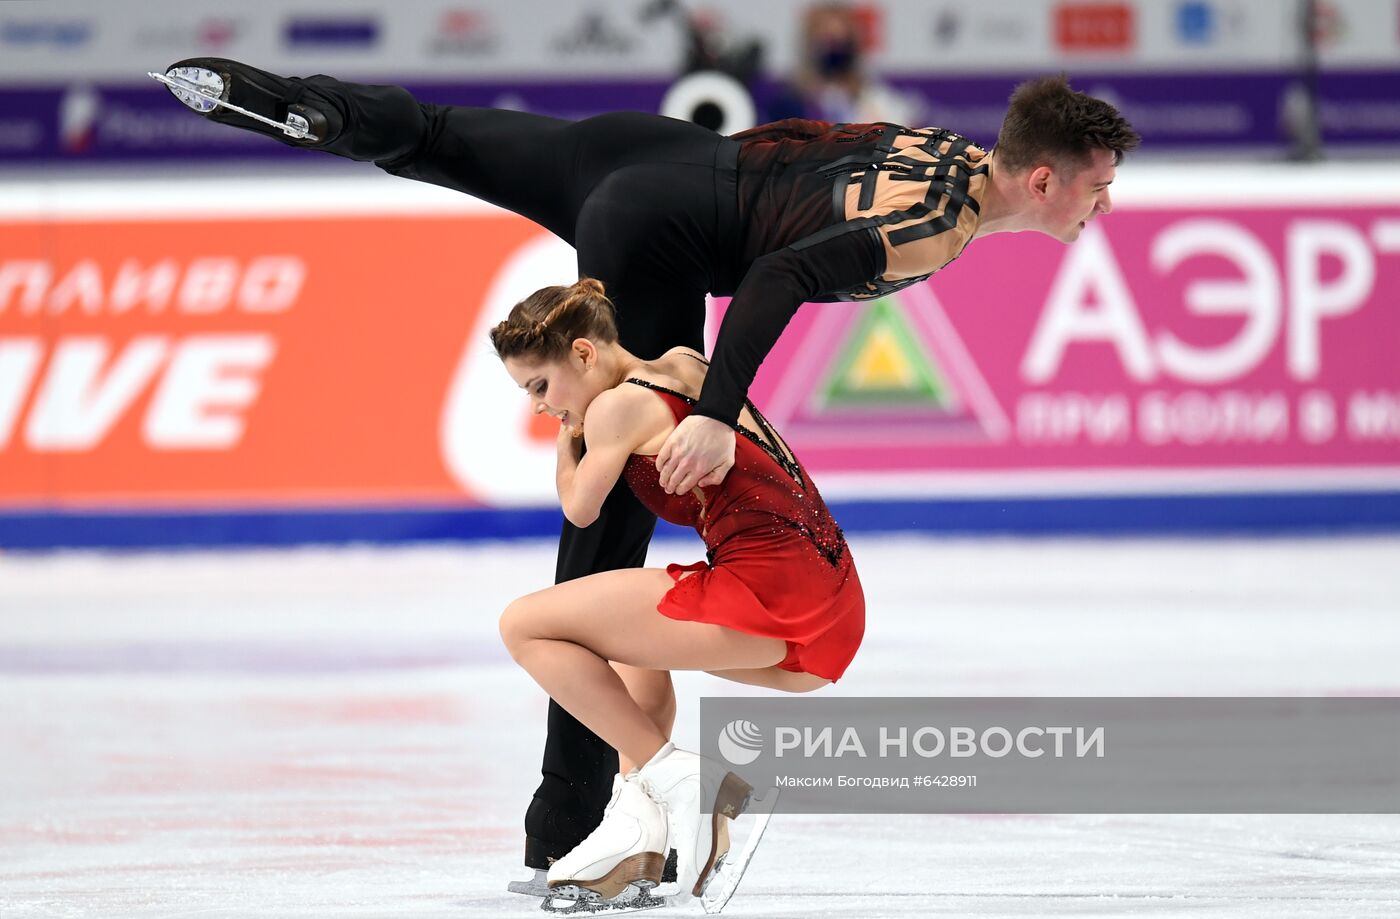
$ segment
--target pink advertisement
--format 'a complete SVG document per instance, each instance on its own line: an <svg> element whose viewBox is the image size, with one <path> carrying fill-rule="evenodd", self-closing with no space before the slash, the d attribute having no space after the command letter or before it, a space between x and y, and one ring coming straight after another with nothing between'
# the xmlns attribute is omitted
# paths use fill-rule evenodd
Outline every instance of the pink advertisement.
<svg viewBox="0 0 1400 919"><path fill-rule="evenodd" d="M1070 478L1138 487L1192 480L1234 486L1400 482L1400 208L1364 206L1291 208L1274 205L1220 208L1133 208L1095 221L1071 247L1031 234L981 239L929 282L863 309L841 303L802 308L764 367L751 394L815 470L964 476L972 472L1045 484Z"/></svg>

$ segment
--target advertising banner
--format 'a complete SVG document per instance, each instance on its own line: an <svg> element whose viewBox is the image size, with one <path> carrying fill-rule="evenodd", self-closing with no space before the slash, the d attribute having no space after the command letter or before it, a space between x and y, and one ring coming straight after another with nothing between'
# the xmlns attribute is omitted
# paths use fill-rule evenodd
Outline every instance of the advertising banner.
<svg viewBox="0 0 1400 919"><path fill-rule="evenodd" d="M159 188L81 184L15 194L0 218L0 507L13 512L96 509L420 506L547 508L553 504L554 422L537 416L492 355L486 333L526 294L576 277L573 249L530 223L457 194L368 172L360 178L161 184ZM1400 491L1400 184L1386 170L1262 169L1211 175L1128 166L1116 212L1091 223L1070 247L1032 233L981 239L928 282L870 304L810 304L799 309L750 391L834 500L973 496ZM710 340L727 302L711 307Z"/></svg>
<svg viewBox="0 0 1400 919"><path fill-rule="evenodd" d="M1400 300L1400 211L1393 207L1139 207L1093 222L1070 247L1030 234L978 243L931 281L859 310L840 304L805 307L788 327L752 394L815 469L966 471L1082 469L1175 472L1194 470L1310 474L1383 467L1400 473L1400 326L1393 305Z"/></svg>
<svg viewBox="0 0 1400 919"><path fill-rule="evenodd" d="M438 426L447 381L494 275L509 255L541 231L513 215L454 217L370 215L291 219L268 214L254 218L6 222L0 227L0 499L9 504L324 502L404 502L478 499L476 488L447 474L438 447ZM490 439L501 435L485 428L462 436Z"/></svg>
<svg viewBox="0 0 1400 919"><path fill-rule="evenodd" d="M126 0L98 4L52 0L0 4L0 164L181 161L193 157L257 161L295 156L288 148L196 119L144 74L190 56L230 57L290 76L325 72L348 80L404 85L426 102L519 109L572 119L618 110L658 111L697 41L719 57L745 50L746 79L761 122L793 114L791 81L802 70L805 1L760 4L720 0L695 5L596 0L561 13L556 3L534 0L509 5L406 0L337 12L325 4L295 0L237 12L214 0L187 0L178 9ZM1400 5L1386 0L1327 0L1317 5L1316 74L1310 73L1299 6L1274 0L1179 0L1157 3L1092 0L1002 0L971 5L943 0L889 0L855 4L865 28L865 69L899 95L898 118L949 128L988 145L995 138L1009 93L1020 80L1050 72L1067 72L1076 87L1115 102L1138 128L1150 154L1205 150L1278 155L1296 150L1309 122L1307 101L1315 90L1321 141L1337 153L1394 148L1400 137Z"/></svg>
<svg viewBox="0 0 1400 919"><path fill-rule="evenodd" d="M142 72L188 57L210 55L246 60L280 73L327 72L370 81L478 78L554 79L674 75L690 47L686 24L696 22L711 46L758 43L765 71L777 77L793 73L801 59L808 0L680 0L676 3L599 0L561 6L553 0L518 0L510 5L480 0L379 0L346 6L319 0L278 0L232 7L221 0L184 0L177 5L128 0L12 0L0 6L0 81L10 83L70 81L79 62L83 78L104 82L139 82ZM1298 66L1304 46L1303 0L983 0L975 5L948 0L854 0L848 4L863 23L865 56L876 74L944 75L1001 73L1009 68L1115 70L1124 72L1277 70ZM1323 67L1395 69L1400 8L1390 0L1317 0L1312 32Z"/></svg>

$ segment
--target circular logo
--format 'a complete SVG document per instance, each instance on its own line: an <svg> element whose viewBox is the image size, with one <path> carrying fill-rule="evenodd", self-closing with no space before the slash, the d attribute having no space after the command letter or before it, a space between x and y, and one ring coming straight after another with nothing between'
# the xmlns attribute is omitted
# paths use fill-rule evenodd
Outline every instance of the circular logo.
<svg viewBox="0 0 1400 919"><path fill-rule="evenodd" d="M720 733L718 740L719 751L731 764L739 766L746 765L756 760L762 751L762 733L754 723L744 720L735 720L726 725Z"/></svg>
<svg viewBox="0 0 1400 919"><path fill-rule="evenodd" d="M524 244L502 263L487 291L448 390L438 425L443 464L464 492L494 506L542 506L557 501L554 485L558 453L552 438L540 442L529 437L529 403L502 368L489 343L489 331L519 301L546 284L571 284L577 277L575 250L553 234L543 233Z"/></svg>

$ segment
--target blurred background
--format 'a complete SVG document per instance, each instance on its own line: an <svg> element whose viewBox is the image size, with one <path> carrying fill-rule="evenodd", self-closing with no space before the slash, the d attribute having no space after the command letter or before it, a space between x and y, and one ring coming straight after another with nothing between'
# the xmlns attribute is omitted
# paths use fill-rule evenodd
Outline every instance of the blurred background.
<svg viewBox="0 0 1400 919"><path fill-rule="evenodd" d="M787 116L945 126L991 146L1012 86L1031 74L1065 71L1077 88L1114 102L1144 136L1113 188L1117 211L1068 249L1043 238L1003 236L981 243L922 287L862 308L820 305L800 312L752 393L808 461L849 530L1056 532L1272 530L1393 527L1400 519L1400 388L1395 305L1400 277L1400 4L1387 0L993 0L973 5L933 0L840 3L649 0L333 3L257 0L249 4L25 1L0 4L0 545L35 548L541 536L553 533L551 431L533 421L488 353L483 332L531 289L575 277L571 251L544 231L458 194L387 177L372 167L298 150L195 117L145 74L191 55L231 56L277 72L405 84L426 100L525 109L573 119L620 108L664 112L728 132Z"/></svg>
<svg viewBox="0 0 1400 919"><path fill-rule="evenodd" d="M535 418L490 351L485 331L534 288L576 278L574 252L542 229L465 196L202 120L145 75L189 56L229 56L275 72L404 84L427 101L516 108L573 118L622 109L665 112L728 133L784 116L942 126L990 147L1015 83L1051 71L1119 107L1145 138L1113 183L1114 210L1067 247L1041 236L1004 234L979 241L929 281L878 302L804 307L762 369L751 395L803 458L850 538L870 606L863 651L831 695L1400 695L1400 0L902 0L821 4L798 0L182 0L0 1L0 915L17 916L490 916L538 914L533 902L504 891L520 870L520 820L537 780L546 698L500 647L495 619L510 599L551 583L557 534L552 421ZM1015 815L777 820L729 913L748 916L1111 915L1148 911L1253 917L1400 914L1396 819L1386 815ZM678 742L696 744L695 697L755 690L678 673ZM701 558L699 540L662 525L651 564Z"/></svg>

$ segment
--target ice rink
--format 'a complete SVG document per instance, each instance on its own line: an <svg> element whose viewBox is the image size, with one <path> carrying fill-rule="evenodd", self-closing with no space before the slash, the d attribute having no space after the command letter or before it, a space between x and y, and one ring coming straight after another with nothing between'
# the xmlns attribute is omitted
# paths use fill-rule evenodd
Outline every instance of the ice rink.
<svg viewBox="0 0 1400 919"><path fill-rule="evenodd" d="M507 881L523 878L521 818L537 780L546 698L500 647L496 618L509 599L549 582L553 546L526 543L397 549L319 549L280 553L0 556L0 917L491 917L540 915L536 902L504 891ZM866 642L843 682L824 692L846 695L1394 695L1400 692L1400 539L1236 541L961 541L863 536L851 540L870 604ZM1400 916L1400 816L777 816L727 914L735 917L1098 916ZM678 678L679 742L693 747L697 696L758 692L698 674ZM659 541L653 561L698 559L698 544Z"/></svg>

